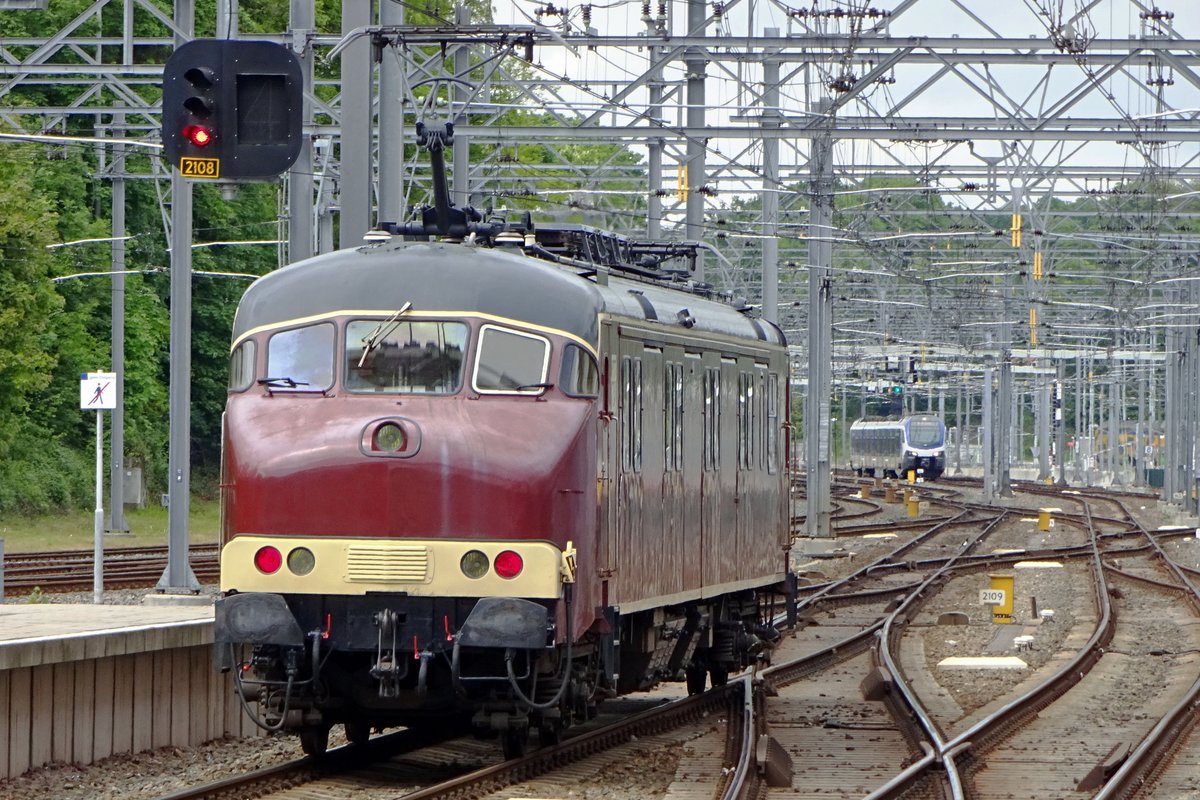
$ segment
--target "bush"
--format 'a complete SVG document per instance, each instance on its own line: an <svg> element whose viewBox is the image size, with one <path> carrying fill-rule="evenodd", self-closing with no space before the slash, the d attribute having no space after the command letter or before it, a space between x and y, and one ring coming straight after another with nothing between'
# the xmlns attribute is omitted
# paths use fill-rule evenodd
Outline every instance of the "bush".
<svg viewBox="0 0 1200 800"><path fill-rule="evenodd" d="M46 513L71 508L86 508L94 498L94 460L71 450L50 436L39 437L32 433L22 432L0 460L0 514L18 513L23 514Z"/></svg>

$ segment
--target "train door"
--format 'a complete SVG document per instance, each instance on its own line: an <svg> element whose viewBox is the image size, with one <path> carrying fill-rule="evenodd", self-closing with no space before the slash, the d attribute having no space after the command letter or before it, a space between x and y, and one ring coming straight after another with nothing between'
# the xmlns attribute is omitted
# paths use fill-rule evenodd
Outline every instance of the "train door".
<svg viewBox="0 0 1200 800"><path fill-rule="evenodd" d="M660 492L664 551L667 555L667 565L661 577L664 595L677 593L685 589L684 574L688 551L686 543L684 511L685 506L684 469L685 460L683 446L685 402L685 367L682 347L665 347L663 353L661 398L662 466Z"/></svg>
<svg viewBox="0 0 1200 800"><path fill-rule="evenodd" d="M702 356L702 452L700 536L699 549L702 560L701 571L703 585L710 586L719 582L720 570L720 542L722 495L721 473L722 449L721 431L723 398L720 357L712 353Z"/></svg>
<svg viewBox="0 0 1200 800"><path fill-rule="evenodd" d="M776 362L767 376L767 389L765 394L767 427L767 469L772 488L777 500L770 521L771 526L775 531L777 544L785 548L791 545L790 504L790 473L786 456L790 425L787 415L787 388L786 371L782 379Z"/></svg>
<svg viewBox="0 0 1200 800"><path fill-rule="evenodd" d="M753 545L755 509L758 503L755 481L758 454L755 434L758 422L756 411L757 390L753 361L741 357L737 362L736 383L736 459L733 474L734 479L733 534L737 542L736 547L743 574L750 574L751 565L742 562L742 558L754 553Z"/></svg>
<svg viewBox="0 0 1200 800"><path fill-rule="evenodd" d="M632 547L633 563L639 565L636 585L629 587L641 597L660 596L667 593L671 574L677 574L680 566L678 555L667 536L665 512L662 500L665 446L664 415L664 356L661 347L643 343L640 375L641 417L639 424L641 439L641 466L638 490L640 501L640 533Z"/></svg>
<svg viewBox="0 0 1200 800"><path fill-rule="evenodd" d="M737 445L738 423L738 364L735 358L722 357L720 370L721 388L720 438L722 443L720 455L719 473L721 498L716 542L706 542L710 552L718 561L718 583L732 582L741 574L740 561L744 554L740 551L737 533L737 506L739 499L737 495L738 449Z"/></svg>
<svg viewBox="0 0 1200 800"><path fill-rule="evenodd" d="M680 506L677 518L680 522L680 543L683 548L682 589L694 589L703 585L702 559L702 483L704 472L705 440L705 367L700 354L686 353L683 365L683 426L682 439L683 469L679 474Z"/></svg>
<svg viewBox="0 0 1200 800"><path fill-rule="evenodd" d="M619 563L619 538L618 534L620 514L619 494L617 488L620 469L622 440L620 420L617 416L621 398L620 363L619 343L615 323L603 320L600 331L601 375L603 383L603 393L598 421L597 474L597 501L599 508L599 525L600 537L597 547L597 565L602 594L601 603L609 606L616 598L610 598L610 584Z"/></svg>
<svg viewBox="0 0 1200 800"><path fill-rule="evenodd" d="M617 523L614 564L627 567L615 576L617 589L609 602L619 604L645 595L638 587L638 575L633 570L633 565L641 564L643 533L643 480L642 476L644 407L643 402L643 349L641 341L619 338L619 360L616 366L617 400L617 425L620 433L619 460L616 465Z"/></svg>

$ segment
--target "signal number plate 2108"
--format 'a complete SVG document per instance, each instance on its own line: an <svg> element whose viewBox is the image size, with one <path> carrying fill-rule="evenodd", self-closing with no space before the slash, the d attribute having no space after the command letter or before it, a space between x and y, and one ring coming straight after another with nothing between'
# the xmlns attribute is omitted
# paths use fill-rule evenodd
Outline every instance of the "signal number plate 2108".
<svg viewBox="0 0 1200 800"><path fill-rule="evenodd" d="M220 175L220 160L215 158L181 157L179 167L181 176L186 178L201 179L218 179Z"/></svg>

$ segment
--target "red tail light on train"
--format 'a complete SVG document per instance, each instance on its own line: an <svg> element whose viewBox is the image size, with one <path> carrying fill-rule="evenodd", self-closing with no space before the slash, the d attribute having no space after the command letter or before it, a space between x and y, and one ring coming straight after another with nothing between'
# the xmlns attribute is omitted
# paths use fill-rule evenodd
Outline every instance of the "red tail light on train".
<svg viewBox="0 0 1200 800"><path fill-rule="evenodd" d="M500 577L508 579L516 577L523 570L523 560L520 555L515 552L510 550L506 550L497 555L494 563L495 571Z"/></svg>
<svg viewBox="0 0 1200 800"><path fill-rule="evenodd" d="M257 569L264 574L273 574L279 570L283 562L282 556L279 550L271 546L265 546L256 551L254 558L254 562Z"/></svg>

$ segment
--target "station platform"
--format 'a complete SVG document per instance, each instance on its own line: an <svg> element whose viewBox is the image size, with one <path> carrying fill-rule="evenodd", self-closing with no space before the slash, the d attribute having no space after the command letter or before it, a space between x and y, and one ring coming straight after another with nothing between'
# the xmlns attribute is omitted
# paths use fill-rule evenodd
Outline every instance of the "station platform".
<svg viewBox="0 0 1200 800"><path fill-rule="evenodd" d="M120 753L134 753L166 746L188 747L221 737L253 735L258 731L242 712L228 676L212 668L213 612L211 605L181 605L1 604L0 609L0 780L52 763L87 764Z"/></svg>

